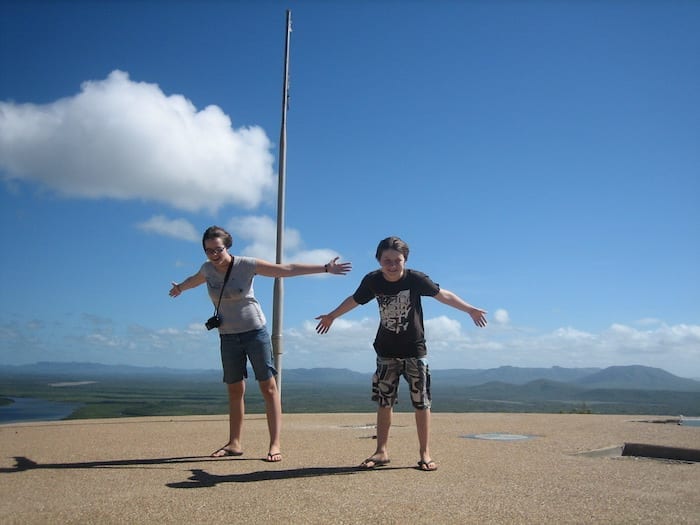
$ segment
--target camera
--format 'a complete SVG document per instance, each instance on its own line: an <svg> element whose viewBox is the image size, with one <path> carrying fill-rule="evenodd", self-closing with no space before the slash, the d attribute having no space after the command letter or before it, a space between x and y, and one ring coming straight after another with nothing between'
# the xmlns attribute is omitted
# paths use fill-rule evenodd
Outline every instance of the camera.
<svg viewBox="0 0 700 525"><path fill-rule="evenodd" d="M205 322L205 326L207 330L211 330L220 326L221 325L221 321L219 317L215 315L210 318Z"/></svg>

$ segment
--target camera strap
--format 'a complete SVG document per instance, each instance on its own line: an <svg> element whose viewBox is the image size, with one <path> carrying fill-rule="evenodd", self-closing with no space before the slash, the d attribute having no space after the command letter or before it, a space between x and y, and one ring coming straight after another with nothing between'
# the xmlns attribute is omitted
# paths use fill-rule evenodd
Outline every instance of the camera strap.
<svg viewBox="0 0 700 525"><path fill-rule="evenodd" d="M232 267L234 260L233 256L231 256L232 258L225 275L217 305L214 312L214 316L218 316L218 312L222 298L224 288L227 282L231 272Z"/></svg>

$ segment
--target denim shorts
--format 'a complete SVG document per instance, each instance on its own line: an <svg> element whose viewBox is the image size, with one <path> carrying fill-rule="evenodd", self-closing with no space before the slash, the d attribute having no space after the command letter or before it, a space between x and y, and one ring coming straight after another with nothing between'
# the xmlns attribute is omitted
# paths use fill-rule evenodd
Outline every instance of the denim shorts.
<svg viewBox="0 0 700 525"><path fill-rule="evenodd" d="M247 378L247 360L251 363L256 381L264 381L276 376L277 372L273 364L272 346L270 337L265 327L258 329L236 334L221 334L221 357L223 369L223 382L229 384L235 383Z"/></svg>
<svg viewBox="0 0 700 525"><path fill-rule="evenodd" d="M378 402L380 407L390 407L397 403L400 376L404 377L409 385L411 401L415 409L429 409L431 405L430 378L429 366L426 358L393 358L377 357L377 368L372 381L372 400Z"/></svg>

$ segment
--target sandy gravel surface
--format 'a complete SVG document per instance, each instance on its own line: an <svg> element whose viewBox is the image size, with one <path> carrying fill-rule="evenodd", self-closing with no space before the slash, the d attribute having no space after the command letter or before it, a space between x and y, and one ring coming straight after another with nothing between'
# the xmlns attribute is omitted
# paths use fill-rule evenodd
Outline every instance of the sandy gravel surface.
<svg viewBox="0 0 700 525"><path fill-rule="evenodd" d="M639 523L700 524L700 464L622 457L613 452L589 455L580 453L620 446L627 442L700 449L700 428L643 422L663 418L646 416L557 415L547 414L433 414L432 451L440 470L429 473L416 470L417 444L413 414L399 413L395 415L390 441L391 465L371 471L358 471L355 466L374 451L374 414L293 414L284 416L283 445L284 461L272 465L261 460L267 452L267 430L263 415L248 415L244 427L245 455L238 458L211 459L206 456L227 439L226 416L139 418L0 425L0 524L69 523L260 523L266 521L290 523L596 523ZM484 440L464 437L472 434L500 434L531 436L521 440Z"/></svg>

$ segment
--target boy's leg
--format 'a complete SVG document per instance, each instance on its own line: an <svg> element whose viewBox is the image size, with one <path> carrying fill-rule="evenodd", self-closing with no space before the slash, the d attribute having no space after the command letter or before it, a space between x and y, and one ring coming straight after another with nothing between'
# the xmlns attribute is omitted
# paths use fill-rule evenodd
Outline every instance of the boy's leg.
<svg viewBox="0 0 700 525"><path fill-rule="evenodd" d="M392 421L393 410L392 406L383 407L380 405L377 410L377 446L375 452L361 463L359 467L370 469L378 466L382 466L389 463L388 444L389 433Z"/></svg>
<svg viewBox="0 0 700 525"><path fill-rule="evenodd" d="M267 423L270 437L269 450L267 460L271 462L277 462L282 460L280 444L280 439L282 420L281 400L275 377L259 382L259 386L265 402Z"/></svg>
<svg viewBox="0 0 700 525"><path fill-rule="evenodd" d="M424 409L415 409L415 417L419 443L420 453L420 458L419 465L422 470L435 470L437 466L431 457L429 447L431 410L428 408Z"/></svg>
<svg viewBox="0 0 700 525"><path fill-rule="evenodd" d="M393 406L397 398L399 381L403 360L378 357L376 370L372 380L372 400L378 403L377 416L377 446L375 452L359 466L366 468L372 468L389 463L388 446L389 433L392 421L393 411Z"/></svg>
<svg viewBox="0 0 700 525"><path fill-rule="evenodd" d="M389 406L385 407L379 406L377 412L377 446L375 452L372 457L385 461L389 459L388 454L388 442L393 413L393 407Z"/></svg>
<svg viewBox="0 0 700 525"><path fill-rule="evenodd" d="M428 363L426 358L411 358L406 360L406 365L404 376L410 385L411 397L415 412L415 418L418 437L420 458L418 465L421 470L431 471L437 469L437 466L431 457L429 446L430 432L431 408L431 398L430 385L431 381Z"/></svg>

